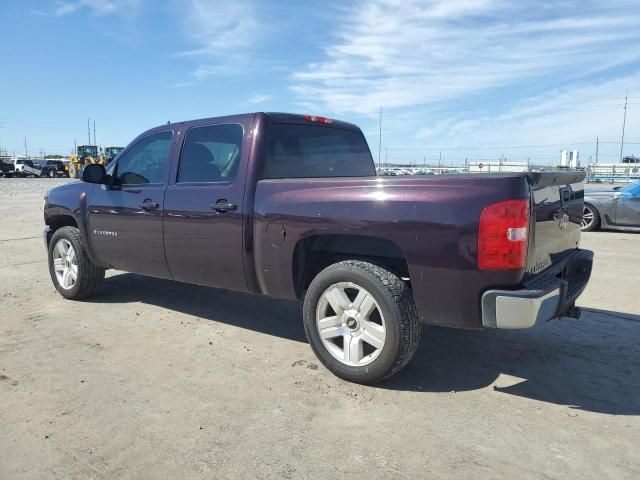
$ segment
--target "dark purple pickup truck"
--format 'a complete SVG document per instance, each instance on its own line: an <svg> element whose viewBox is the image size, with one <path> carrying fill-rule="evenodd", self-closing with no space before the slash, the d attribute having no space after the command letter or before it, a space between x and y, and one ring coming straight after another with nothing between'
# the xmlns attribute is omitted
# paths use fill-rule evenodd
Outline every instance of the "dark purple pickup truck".
<svg viewBox="0 0 640 480"><path fill-rule="evenodd" d="M82 180L52 189L44 200L45 235L51 276L57 290L66 298L81 299L94 293L109 268L207 286L304 301L304 329L318 359L336 375L355 382L372 383L392 375L408 363L418 346L422 323L459 328L526 328L557 317L580 315L574 303L589 281L593 253L578 248L583 207L583 172L411 177L378 177L363 133L354 125L321 117L274 113L257 113L168 124L147 131L134 140L106 171L100 164L84 167Z"/></svg>

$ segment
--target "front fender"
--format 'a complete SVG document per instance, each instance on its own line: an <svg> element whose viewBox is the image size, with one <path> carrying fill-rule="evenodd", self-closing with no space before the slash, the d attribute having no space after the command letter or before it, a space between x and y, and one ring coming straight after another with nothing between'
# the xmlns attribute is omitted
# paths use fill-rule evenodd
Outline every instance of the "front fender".
<svg viewBox="0 0 640 480"><path fill-rule="evenodd" d="M50 229L50 234L62 226L75 225L79 230L80 236L86 251L89 257L93 263L99 266L104 267L94 254L90 236L88 230L88 209L89 199L94 185L81 182L72 182L72 183L50 190L45 198L44 215L44 222Z"/></svg>

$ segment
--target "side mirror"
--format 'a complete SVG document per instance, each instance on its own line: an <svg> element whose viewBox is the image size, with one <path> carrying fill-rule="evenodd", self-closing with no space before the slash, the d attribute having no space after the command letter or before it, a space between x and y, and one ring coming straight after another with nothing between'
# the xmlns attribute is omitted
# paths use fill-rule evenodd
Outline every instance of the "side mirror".
<svg viewBox="0 0 640 480"><path fill-rule="evenodd" d="M104 184L107 176L104 166L100 164L89 164L82 169L81 176L82 181L89 183L98 184Z"/></svg>

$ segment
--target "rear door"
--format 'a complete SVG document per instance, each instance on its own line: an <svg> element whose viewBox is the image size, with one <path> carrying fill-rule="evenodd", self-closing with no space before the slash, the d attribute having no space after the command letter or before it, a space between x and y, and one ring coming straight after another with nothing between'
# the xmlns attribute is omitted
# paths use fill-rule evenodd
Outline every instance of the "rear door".
<svg viewBox="0 0 640 480"><path fill-rule="evenodd" d="M528 258L527 273L536 274L553 264L578 247L584 199L584 172L551 172L549 173L533 173L528 175L528 179L532 192L534 222L531 226L531 231Z"/></svg>
<svg viewBox="0 0 640 480"><path fill-rule="evenodd" d="M123 270L157 277L170 278L164 254L162 231L163 222L162 211L173 132L168 130L151 134L139 140L120 158L112 172L117 178L115 186L110 189L102 185L96 185L89 199L89 235L95 254L102 263Z"/></svg>
<svg viewBox="0 0 640 480"><path fill-rule="evenodd" d="M249 148L244 148L245 127L244 123L193 124L183 135L182 148L179 154L165 198L164 244L168 265L174 280L239 291L247 291L243 261L243 230L244 180Z"/></svg>

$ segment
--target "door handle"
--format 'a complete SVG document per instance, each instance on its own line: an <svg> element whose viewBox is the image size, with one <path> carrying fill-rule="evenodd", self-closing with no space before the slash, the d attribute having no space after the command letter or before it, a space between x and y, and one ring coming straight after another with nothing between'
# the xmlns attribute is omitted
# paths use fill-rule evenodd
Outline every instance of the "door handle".
<svg viewBox="0 0 640 480"><path fill-rule="evenodd" d="M219 199L215 203L210 205L210 207L219 213L225 213L229 211L237 210L237 204L230 202L225 199Z"/></svg>
<svg viewBox="0 0 640 480"><path fill-rule="evenodd" d="M159 203L155 202L150 199L145 199L142 203L138 205L141 209L146 211L158 209L159 207Z"/></svg>

